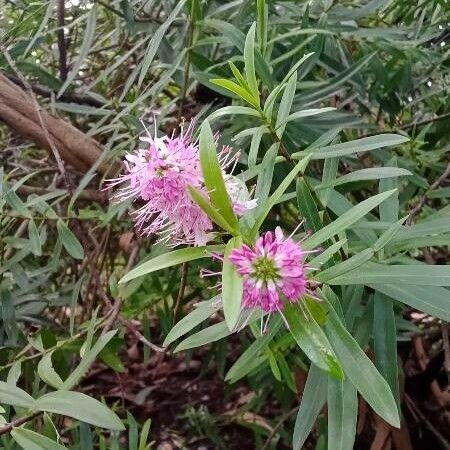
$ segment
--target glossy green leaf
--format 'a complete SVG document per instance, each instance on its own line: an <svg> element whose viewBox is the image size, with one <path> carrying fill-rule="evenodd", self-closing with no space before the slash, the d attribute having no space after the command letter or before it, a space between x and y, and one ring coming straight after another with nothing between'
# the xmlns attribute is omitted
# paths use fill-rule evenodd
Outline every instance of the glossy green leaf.
<svg viewBox="0 0 450 450"><path fill-rule="evenodd" d="M257 109L259 106L258 102L250 92L245 88L230 80L224 79L211 79L210 82L218 86L220 86L233 93L239 97L244 100L252 106Z"/></svg>
<svg viewBox="0 0 450 450"><path fill-rule="evenodd" d="M67 448L52 440L47 437L28 429L24 428L12 428L11 435L16 442L25 450L63 450Z"/></svg>
<svg viewBox="0 0 450 450"><path fill-rule="evenodd" d="M275 127L278 138L282 137L288 121L288 117L292 106L296 89L297 73L294 73L288 81L285 88L279 105L277 117Z"/></svg>
<svg viewBox="0 0 450 450"><path fill-rule="evenodd" d="M87 372L96 359L99 354L116 334L117 330L112 330L100 336L92 347L87 350L83 355L81 360L77 367L74 369L64 382L62 386L59 387L59 389L64 390L68 390L72 389L79 383L82 378Z"/></svg>
<svg viewBox="0 0 450 450"><path fill-rule="evenodd" d="M41 359L38 364L37 371L41 379L47 384L52 387L56 389L61 389L64 383L60 376L55 370L53 366L52 360L52 356L53 352L49 352L44 355Z"/></svg>
<svg viewBox="0 0 450 450"><path fill-rule="evenodd" d="M182 336L186 334L198 325L214 314L219 308L219 297L216 297L209 302L206 302L199 305L192 311L182 319L172 328L164 341L163 345L166 347Z"/></svg>
<svg viewBox="0 0 450 450"><path fill-rule="evenodd" d="M285 307L283 312L289 325L289 330L299 346L317 367L329 373L335 377L339 378L343 378L343 372L340 364L325 334L322 329L315 320L308 309L299 305L294 305L286 302Z"/></svg>
<svg viewBox="0 0 450 450"><path fill-rule="evenodd" d="M57 223L57 227L58 235L63 245L66 250L72 257L76 259L80 259L80 260L84 258L84 252L83 248L81 244L77 238L73 233L61 219L58 219Z"/></svg>
<svg viewBox="0 0 450 450"><path fill-rule="evenodd" d="M330 281L331 284L339 285L358 284L363 284L367 285L376 284L416 285L427 286L450 286L450 265L391 265L379 264L372 262L368 262L359 268L337 277Z"/></svg>
<svg viewBox="0 0 450 450"><path fill-rule="evenodd" d="M155 56L168 29L172 23L176 18L179 14L184 6L186 0L179 0L175 6L156 31L152 35L152 36L145 53L138 81L138 86L141 86L146 76Z"/></svg>
<svg viewBox="0 0 450 450"><path fill-rule="evenodd" d="M369 284L369 287L384 294L393 299L399 301L419 310L446 321L450 321L450 299L449 294L450 290L442 287L432 286L423 286L418 284L412 285L408 284L400 285L395 283L393 284Z"/></svg>
<svg viewBox="0 0 450 450"><path fill-rule="evenodd" d="M305 152L298 152L291 155L292 158L297 159L304 157L308 153L312 153L311 159L324 159L333 157L346 156L356 153L369 151L390 146L399 145L408 141L408 138L400 135L392 134L386 134L372 136L342 143L330 145L326 147L315 148L312 152L308 152L308 148Z"/></svg>
<svg viewBox="0 0 450 450"><path fill-rule="evenodd" d="M358 411L358 406L357 391L351 382L347 379L343 380L339 380L329 377L328 382L327 402L328 404L328 450L353 450L356 433L356 427Z"/></svg>
<svg viewBox="0 0 450 450"><path fill-rule="evenodd" d="M301 450L319 414L325 403L327 393L328 375L313 364L311 364L296 419L295 424L293 438L293 450Z"/></svg>
<svg viewBox="0 0 450 450"><path fill-rule="evenodd" d="M412 173L405 169L394 167L381 167L377 168L370 168L362 169L351 172L336 179L334 181L316 186L316 189L322 189L326 188L340 185L352 182L367 180L374 180L386 178L391 178L401 176L405 176L412 175Z"/></svg>
<svg viewBox="0 0 450 450"><path fill-rule="evenodd" d="M31 248L32 253L37 256L41 256L42 252L42 249L40 235L35 223L33 220L29 220L28 225L28 236Z"/></svg>
<svg viewBox="0 0 450 450"><path fill-rule="evenodd" d="M373 337L375 354L375 363L378 369L388 383L396 401L397 405L400 411L400 397L397 352L397 342L395 318L392 299L384 295L377 291L374 297Z"/></svg>
<svg viewBox="0 0 450 450"><path fill-rule="evenodd" d="M333 236L345 230L363 217L374 208L396 192L396 190L392 190L384 193L378 194L363 201L344 213L333 222L327 225L304 241L304 247L309 249L314 248Z"/></svg>
<svg viewBox="0 0 450 450"><path fill-rule="evenodd" d="M353 256L348 259L325 270L321 272L314 276L314 280L323 283L328 283L335 278L346 273L357 269L372 258L374 254L374 250L371 248L365 249Z"/></svg>
<svg viewBox="0 0 450 450"><path fill-rule="evenodd" d="M175 353L181 351L189 349L194 348L214 342L219 340L231 334L232 333L225 322L220 322L204 329L190 336L184 340L176 347L174 351Z"/></svg>
<svg viewBox="0 0 450 450"><path fill-rule="evenodd" d="M243 280L242 276L238 274L235 265L230 262L229 257L233 249L241 247L243 242L242 237L234 237L229 240L225 248L222 272L222 298L225 320L229 329L233 330L237 322L241 308L243 289Z"/></svg>
<svg viewBox="0 0 450 450"><path fill-rule="evenodd" d="M210 219L224 230L230 232L228 233L234 234L235 232L231 226L218 211L204 196L200 191L191 186L188 186L188 190L191 197L200 207L208 216Z"/></svg>
<svg viewBox="0 0 450 450"><path fill-rule="evenodd" d="M255 43L256 23L253 23L250 28L247 34L244 47L244 51L245 73L247 83L252 94L255 99L259 99L259 95L258 84L256 77L255 66L255 49L254 45Z"/></svg>
<svg viewBox="0 0 450 450"><path fill-rule="evenodd" d="M250 345L231 367L226 375L225 380L234 383L248 374L251 370L251 364L253 360L259 356L274 338L281 326L282 322L280 317L277 317L271 322L267 333L256 338L254 342Z"/></svg>
<svg viewBox="0 0 450 450"><path fill-rule="evenodd" d="M259 229L272 208L277 202L284 193L289 186L294 180L297 175L305 170L309 161L308 157L299 162L284 179L270 197L264 205L262 211L258 216L254 225L251 231L251 236L256 236Z"/></svg>
<svg viewBox="0 0 450 450"><path fill-rule="evenodd" d="M316 232L322 227L322 221L319 214L316 203L308 186L304 178L298 178L296 184L297 204L301 215L305 220L307 229Z"/></svg>
<svg viewBox="0 0 450 450"><path fill-rule="evenodd" d="M374 410L377 414L393 426L398 427L401 425L395 400L389 386L372 362L345 328L331 304L327 302L329 306L329 320L325 326L328 337L344 369L345 374L367 402Z"/></svg>
<svg viewBox="0 0 450 450"><path fill-rule="evenodd" d="M215 142L211 128L208 121L204 121L201 128L199 141L200 153L200 161L206 187L209 193L212 204L237 233L239 228L237 219L230 201L224 181L222 171L219 165Z"/></svg>
<svg viewBox="0 0 450 450"><path fill-rule="evenodd" d="M124 430L123 424L117 415L102 403L82 393L70 391L56 391L44 395L36 400L35 404L37 410L50 412L74 418L81 421L100 427L120 431Z"/></svg>
<svg viewBox="0 0 450 450"><path fill-rule="evenodd" d="M16 386L0 381L0 403L5 405L9 405L21 407L26 408L32 408L34 404L34 400L28 393Z"/></svg>
<svg viewBox="0 0 450 450"><path fill-rule="evenodd" d="M210 257L211 252L223 250L223 246L213 246L190 247L179 249L157 256L141 264L129 272L123 277L119 281L120 284L125 283L142 276L156 271L186 262L198 259Z"/></svg>

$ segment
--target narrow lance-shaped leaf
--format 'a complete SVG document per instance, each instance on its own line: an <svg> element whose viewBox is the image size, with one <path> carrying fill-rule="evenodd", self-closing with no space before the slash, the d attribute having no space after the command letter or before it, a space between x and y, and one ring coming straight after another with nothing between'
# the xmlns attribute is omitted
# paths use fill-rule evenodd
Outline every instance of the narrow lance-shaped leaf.
<svg viewBox="0 0 450 450"><path fill-rule="evenodd" d="M251 231L251 236L253 237L257 235L258 231L267 215L268 215L270 211L284 193L289 186L294 180L297 175L305 170L309 161L309 157L307 157L297 163L297 164L285 178L280 184L273 194L267 201L265 205L261 207L263 210L257 218L254 226Z"/></svg>
<svg viewBox="0 0 450 450"><path fill-rule="evenodd" d="M200 160L203 176L205 181L205 185L209 193L212 204L237 233L239 229L238 222L231 203L224 181L222 171L219 165L214 137L208 121L205 120L201 128L199 143L200 151Z"/></svg>
<svg viewBox="0 0 450 450"><path fill-rule="evenodd" d="M395 400L387 383L378 371L372 362L345 328L331 304L327 301L329 308L329 319L325 327L330 341L344 369L345 374L377 414L393 426L398 427L401 425Z"/></svg>
<svg viewBox="0 0 450 450"><path fill-rule="evenodd" d="M374 301L373 339L374 340L375 362L377 367L388 383L396 401L397 405L400 411L400 401L398 371L397 350L396 329L395 318L392 299L384 295L379 292L375 292Z"/></svg>
<svg viewBox="0 0 450 450"><path fill-rule="evenodd" d="M355 439L358 408L357 391L351 382L347 379L339 380L329 377L328 382L327 402L328 404L328 450L349 450L353 449Z"/></svg>
<svg viewBox="0 0 450 450"><path fill-rule="evenodd" d="M155 257L141 264L129 272L120 279L119 283L125 283L141 276L169 267L193 260L210 257L211 252L223 250L224 247L219 245L217 246L211 245L213 246L190 247L179 249Z"/></svg>
<svg viewBox="0 0 450 450"><path fill-rule="evenodd" d="M293 440L293 450L301 450L325 402L327 395L327 383L328 377L326 373L313 364L311 364L302 397L301 403L297 415L294 429Z"/></svg>
<svg viewBox="0 0 450 450"><path fill-rule="evenodd" d="M249 88L253 95L255 99L258 99L259 104L259 94L258 85L256 77L255 66L255 47L254 49L256 27L256 23L253 23L250 28L248 33L246 37L244 48L244 54L245 72L246 78Z"/></svg>
<svg viewBox="0 0 450 450"><path fill-rule="evenodd" d="M343 374L342 369L328 340L322 329L317 323L306 306L298 305L294 305L286 302L285 307L283 312L289 325L289 329L292 335L299 346L317 367L325 371L338 378L342 378Z"/></svg>
<svg viewBox="0 0 450 450"><path fill-rule="evenodd" d="M304 248L315 248L328 239L346 229L356 222L394 193L397 190L392 190L379 194L378 194L363 201L344 213L333 222L323 228L307 239L304 243Z"/></svg>
<svg viewBox="0 0 450 450"><path fill-rule="evenodd" d="M236 324L241 308L243 289L243 278L238 273L235 266L231 262L229 259L232 250L241 246L243 242L241 237L235 237L230 239L225 248L222 275L222 297L225 320L229 329L233 330Z"/></svg>

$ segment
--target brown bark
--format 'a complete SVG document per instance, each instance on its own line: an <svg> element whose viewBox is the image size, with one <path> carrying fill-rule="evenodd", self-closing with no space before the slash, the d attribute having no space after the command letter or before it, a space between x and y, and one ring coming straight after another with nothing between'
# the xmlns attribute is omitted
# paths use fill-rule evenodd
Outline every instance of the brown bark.
<svg viewBox="0 0 450 450"><path fill-rule="evenodd" d="M101 155L102 149L99 143L76 128L66 121L49 113L36 104L36 100L6 77L0 73L0 119L19 134L27 137L41 147L52 150L52 146L57 149L61 157L66 163L83 172L90 168ZM107 167L105 165L99 168L99 172L106 172Z"/></svg>

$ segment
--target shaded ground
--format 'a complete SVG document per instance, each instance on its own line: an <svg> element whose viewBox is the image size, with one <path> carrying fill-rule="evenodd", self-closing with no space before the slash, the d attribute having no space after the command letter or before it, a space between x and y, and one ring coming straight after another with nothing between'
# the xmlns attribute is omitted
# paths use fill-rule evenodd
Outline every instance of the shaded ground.
<svg viewBox="0 0 450 450"><path fill-rule="evenodd" d="M262 449L268 436L281 419L284 423L276 430L274 444L280 431L284 435L294 428L295 410L285 418L277 401L268 400L256 414L252 408L246 410L256 396L253 390L245 383L230 385L221 378L214 363L208 364L210 353L207 349L197 349L188 361L183 355L159 354L155 353L144 363L141 345L130 340L127 351L122 351L121 356L127 371L118 374L102 364L97 364L85 380L82 390L94 396L100 396L132 413L139 422L152 418L152 437L156 443L155 447L162 450L181 449L211 450L216 449ZM364 402L360 401L357 442L355 446L356 450L413 450L450 449L448 378L444 366L444 352L442 344L441 324L425 316L413 313L412 319L423 328L424 333L398 345L402 362L403 412L406 422L401 431L394 432L368 409ZM317 440L317 431L313 432L305 448L315 448ZM297 373L296 378L298 390L302 390L305 378L305 373ZM278 438L277 450L285 449L284 441ZM261 438L255 445L255 435ZM259 430L256 435L251 428Z"/></svg>

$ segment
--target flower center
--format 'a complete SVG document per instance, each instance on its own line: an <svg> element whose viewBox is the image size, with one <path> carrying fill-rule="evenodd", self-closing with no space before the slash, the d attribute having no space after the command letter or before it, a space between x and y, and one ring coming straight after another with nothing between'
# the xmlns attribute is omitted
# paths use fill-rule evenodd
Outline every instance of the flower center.
<svg viewBox="0 0 450 450"><path fill-rule="evenodd" d="M253 269L252 276L256 279L264 281L266 283L269 281L273 281L279 278L279 274L277 266L273 260L266 257L260 257L253 262L252 267Z"/></svg>

